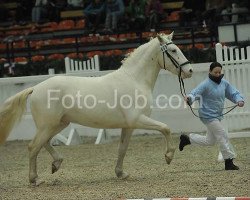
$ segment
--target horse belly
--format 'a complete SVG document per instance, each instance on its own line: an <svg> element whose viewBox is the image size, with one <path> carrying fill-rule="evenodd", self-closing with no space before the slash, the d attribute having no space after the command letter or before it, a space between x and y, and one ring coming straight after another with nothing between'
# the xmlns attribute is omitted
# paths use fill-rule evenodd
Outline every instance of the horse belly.
<svg viewBox="0 0 250 200"><path fill-rule="evenodd" d="M74 109L68 110L68 111L64 116L63 118L68 121L90 127L97 128L120 128L128 126L124 117L121 112L107 109L104 107L100 106L93 109Z"/></svg>

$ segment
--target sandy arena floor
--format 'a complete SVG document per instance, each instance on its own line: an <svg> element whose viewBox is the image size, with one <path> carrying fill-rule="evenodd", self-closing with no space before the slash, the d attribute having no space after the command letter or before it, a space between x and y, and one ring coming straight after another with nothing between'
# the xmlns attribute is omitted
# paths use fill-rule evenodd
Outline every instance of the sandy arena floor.
<svg viewBox="0 0 250 200"><path fill-rule="evenodd" d="M57 146L56 148L64 157L64 161L59 171L52 175L51 172L51 157L43 148L38 157L38 172L41 179L45 180L45 183L36 188L29 186L28 179L28 158L27 141L22 141L8 142L4 145L0 147L0 200L35 200L33 199L55 200L84 199L89 200L138 198L189 197L233 196L250 196L250 138L233 139L231 140L237 152L238 156L235 162L241 169L238 171L224 171L224 163L217 163L218 148L214 147L209 147L205 148L188 146L182 153L177 150L173 162L169 165L165 164L164 153L164 139L162 135L147 135L143 136L133 136L126 156L124 162L124 171L130 173L129 179L125 180L121 180L117 179L114 172L117 156L118 138L114 138L113 142L109 144L94 145L94 139L87 139L84 144L76 146ZM177 147L178 144L178 137L174 136L174 141Z"/></svg>

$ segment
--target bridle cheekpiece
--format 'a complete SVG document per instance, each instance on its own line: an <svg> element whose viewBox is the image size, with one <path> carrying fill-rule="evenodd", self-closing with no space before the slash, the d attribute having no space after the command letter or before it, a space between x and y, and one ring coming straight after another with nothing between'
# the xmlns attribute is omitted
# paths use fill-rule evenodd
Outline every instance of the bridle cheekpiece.
<svg viewBox="0 0 250 200"><path fill-rule="evenodd" d="M168 45L173 44L173 42L171 42L161 45L161 49L163 53L164 67L165 71L166 69L165 64L165 60L164 53L165 53L177 69L180 69L180 74L182 70L181 67L185 65L190 64L190 61L187 61L181 64L178 63L174 58L168 51Z"/></svg>
<svg viewBox="0 0 250 200"><path fill-rule="evenodd" d="M165 58L164 53L166 54L176 68L179 69L178 77L180 85L180 90L183 97L186 96L185 85L184 87L184 82L181 76L182 68L184 66L191 63L190 62L190 61L187 60L187 61L181 64L178 63L175 59L168 51L168 45L173 44L173 42L168 42L170 43L166 43L162 45L161 46L161 51L163 52L163 56L164 68L166 70L165 62Z"/></svg>

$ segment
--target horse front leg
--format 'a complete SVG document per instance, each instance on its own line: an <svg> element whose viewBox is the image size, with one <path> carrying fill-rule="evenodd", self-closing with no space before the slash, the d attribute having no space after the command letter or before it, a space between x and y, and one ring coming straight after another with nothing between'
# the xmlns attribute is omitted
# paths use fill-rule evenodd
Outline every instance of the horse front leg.
<svg viewBox="0 0 250 200"><path fill-rule="evenodd" d="M174 156L175 149L173 143L171 133L169 127L165 124L161 122L154 120L144 115L141 115L138 120L135 128L153 130L157 130L161 132L165 137L166 141L166 148L165 159L168 165L169 164L170 164Z"/></svg>
<svg viewBox="0 0 250 200"><path fill-rule="evenodd" d="M119 144L118 157L117 164L115 168L115 172L118 178L125 179L130 175L123 171L123 161L126 154L126 153L129 143L133 130L134 129L124 129L123 127L121 134L120 142Z"/></svg>

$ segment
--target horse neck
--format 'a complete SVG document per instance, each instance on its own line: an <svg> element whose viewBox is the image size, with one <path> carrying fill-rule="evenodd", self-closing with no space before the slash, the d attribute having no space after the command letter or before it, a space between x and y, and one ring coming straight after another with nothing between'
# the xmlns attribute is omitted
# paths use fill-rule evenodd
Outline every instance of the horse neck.
<svg viewBox="0 0 250 200"><path fill-rule="evenodd" d="M160 70L160 67L157 61L157 57L159 50L159 44L157 40L158 39L154 39L149 42L141 46L132 53L131 57L128 57L127 59L120 69L123 73L124 72L135 80L140 84L144 85L152 90L153 90L156 80Z"/></svg>

